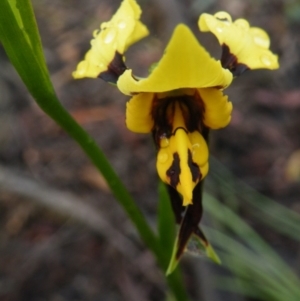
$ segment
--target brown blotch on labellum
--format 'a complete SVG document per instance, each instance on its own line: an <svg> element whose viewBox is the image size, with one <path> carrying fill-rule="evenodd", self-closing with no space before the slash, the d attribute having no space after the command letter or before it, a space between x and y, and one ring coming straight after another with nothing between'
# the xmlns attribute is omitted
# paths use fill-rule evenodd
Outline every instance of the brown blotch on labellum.
<svg viewBox="0 0 300 301"><path fill-rule="evenodd" d="M202 176L198 165L197 164L193 162L192 158L192 154L190 150L188 150L188 165L190 169L192 176L192 177L193 182L196 182L201 179Z"/></svg>
<svg viewBox="0 0 300 301"><path fill-rule="evenodd" d="M173 154L173 160L172 164L169 169L168 169L166 173L170 180L170 185L175 188L179 183L179 176L181 172L180 165L180 159L178 154L177 152Z"/></svg>

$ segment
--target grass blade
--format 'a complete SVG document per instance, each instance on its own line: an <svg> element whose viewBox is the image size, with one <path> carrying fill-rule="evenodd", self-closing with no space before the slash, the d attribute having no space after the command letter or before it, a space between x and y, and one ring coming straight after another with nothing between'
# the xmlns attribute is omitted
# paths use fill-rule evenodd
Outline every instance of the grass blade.
<svg viewBox="0 0 300 301"><path fill-rule="evenodd" d="M46 66L39 35L30 1L28 0L0 0L0 39L9 58L30 92L42 110L60 125L80 146L93 163L103 175L115 197L122 206L135 226L137 230L144 242L155 255L160 266L164 269L168 263L168 259L157 238L124 185L116 174L107 160L104 154L93 139L76 122L61 104L56 95ZM182 301L188 300L180 274L177 272L166 279L176 299Z"/></svg>
<svg viewBox="0 0 300 301"><path fill-rule="evenodd" d="M208 181L211 187L213 179L217 181L218 185L222 187L224 198L232 198L232 196L237 200L245 202L249 205L249 213L258 220L272 228L277 232L284 234L293 239L300 240L300 215L274 201L271 199L261 194L240 180L233 176L233 174L214 158L211 158L210 164L211 166L210 180Z"/></svg>

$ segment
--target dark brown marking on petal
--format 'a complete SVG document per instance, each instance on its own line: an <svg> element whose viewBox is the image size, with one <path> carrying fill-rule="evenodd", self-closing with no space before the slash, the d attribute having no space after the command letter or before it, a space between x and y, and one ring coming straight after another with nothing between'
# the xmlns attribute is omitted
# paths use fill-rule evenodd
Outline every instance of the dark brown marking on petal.
<svg viewBox="0 0 300 301"><path fill-rule="evenodd" d="M198 127L194 130L197 130L204 138L206 142L208 142L209 128L203 123L205 111L205 107L204 102L201 97L198 91L195 91L194 97L195 101L197 104L201 109L201 113L195 111L199 114L194 114L193 120L191 120L191 122L196 124L198 121ZM201 116L201 118L199 121L199 116ZM197 116L198 115L198 118Z"/></svg>
<svg viewBox="0 0 300 301"><path fill-rule="evenodd" d="M173 212L175 216L176 223L179 224L181 223L182 219L182 215L186 207L182 205L182 199L180 195L177 191L176 189L169 185L167 185L168 190L171 202Z"/></svg>
<svg viewBox="0 0 300 301"><path fill-rule="evenodd" d="M154 121L154 127L152 130L153 138L155 143L158 149L160 146L160 140L164 137L169 138L172 134L172 120L169 119L167 115L167 111L168 107L171 103L171 98L162 99L158 99L156 95L155 97L152 104L152 110L151 114Z"/></svg>
<svg viewBox="0 0 300 301"><path fill-rule="evenodd" d="M207 144L209 144L209 132L210 132L208 127L204 126L203 129L202 133L201 133Z"/></svg>
<svg viewBox="0 0 300 301"><path fill-rule="evenodd" d="M180 105L188 132L192 132L196 130L201 132L204 126L203 121L204 112L205 108L204 107L204 103L201 98L199 94L199 93L196 92L193 96L185 96L185 98L179 101Z"/></svg>
<svg viewBox="0 0 300 301"><path fill-rule="evenodd" d="M192 154L190 150L188 148L188 165L190 169L192 176L192 178L193 182L197 182L198 180L202 178L202 176L199 167L196 163L193 162L192 158Z"/></svg>
<svg viewBox="0 0 300 301"><path fill-rule="evenodd" d="M100 73L98 77L104 80L104 81L116 84L119 78L127 69L127 68L123 60L123 56L118 52L116 52L114 57L112 61L109 63L107 71Z"/></svg>
<svg viewBox="0 0 300 301"><path fill-rule="evenodd" d="M193 191L193 204L188 206L180 227L179 234L177 250L176 255L176 259L179 260L183 253L187 243L193 233L202 238L201 231L199 233L198 225L201 219L203 211L202 204L202 187L203 181L197 184ZM204 236L203 234L204 239L206 240Z"/></svg>
<svg viewBox="0 0 300 301"><path fill-rule="evenodd" d="M239 63L237 57L233 54L230 51L229 47L225 44L222 45L222 50L221 61L222 67L228 69L234 76L238 76L245 72L246 71L251 69L246 65L242 63Z"/></svg>
<svg viewBox="0 0 300 301"><path fill-rule="evenodd" d="M162 137L169 137L174 134L173 129L173 124L175 112L176 103L178 103L181 111L183 115L185 126L185 130L188 132L198 131L201 133L207 129L203 122L204 110L204 103L199 94L195 89L194 95L185 95L172 97L168 97L161 99L155 97L153 102L151 115L154 121L154 127L152 130L154 140L158 149L160 146L160 141Z"/></svg>
<svg viewBox="0 0 300 301"><path fill-rule="evenodd" d="M173 160L172 164L169 169L168 169L166 173L167 177L169 177L170 181L170 185L175 188L176 188L177 184L178 186L179 180L179 176L181 172L180 165L180 159L178 153L174 153L173 156Z"/></svg>

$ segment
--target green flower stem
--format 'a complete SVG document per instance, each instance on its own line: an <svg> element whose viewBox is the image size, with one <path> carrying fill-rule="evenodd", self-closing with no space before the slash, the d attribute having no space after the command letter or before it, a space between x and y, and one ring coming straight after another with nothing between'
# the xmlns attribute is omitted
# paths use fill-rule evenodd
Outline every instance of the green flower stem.
<svg viewBox="0 0 300 301"><path fill-rule="evenodd" d="M101 150L85 130L81 127L76 122L61 104L56 95L45 62L39 35L30 1L28 0L0 0L0 39L7 54L10 60L18 72L23 81L41 109L54 120L78 143L89 158L102 174L114 195L126 212L133 223L142 239L147 246L154 254L160 267L165 271L169 260L168 255L161 246L158 239L150 227L128 191L114 171ZM167 278L167 283L178 301L184 301L188 300L179 271Z"/></svg>
<svg viewBox="0 0 300 301"><path fill-rule="evenodd" d="M106 180L111 190L118 201L122 206L135 226L139 234L146 245L154 254L158 263L165 273L169 259L169 255L161 246L158 239L150 228L143 215L135 203L128 191L114 171L103 153L92 138L78 125L64 108L57 102L49 107L44 105L44 101L41 105L38 100L37 102L49 116L55 120L81 147ZM168 285L176 297L177 301L184 301L188 299L179 270L177 270L167 278Z"/></svg>

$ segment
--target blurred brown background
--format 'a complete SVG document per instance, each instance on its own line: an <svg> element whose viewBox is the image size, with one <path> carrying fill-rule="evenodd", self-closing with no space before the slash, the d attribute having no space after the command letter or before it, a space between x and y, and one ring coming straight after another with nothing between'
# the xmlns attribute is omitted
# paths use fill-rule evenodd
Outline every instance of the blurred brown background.
<svg viewBox="0 0 300 301"><path fill-rule="evenodd" d="M0 301L63 301L78 300L129 301L164 300L165 290L164 277L158 269L152 256L139 240L129 221L111 194L105 182L74 141L40 110L30 96L0 47ZM127 62L139 75L145 75L150 64L159 59L175 25L180 22L188 24L202 43L214 56L219 57L220 49L213 35L199 33L197 26L198 17L203 12L215 13L220 10L227 10L235 18L246 17L253 26L263 27L272 39L271 48L279 57L281 68L277 71L260 70L246 73L235 81L227 91L234 106L232 122L226 129L213 132L211 136L211 153L238 177L259 191L300 213L299 191L300 165L300 57L300 2L295 0L256 1L228 0L224 1L204 0L142 0L138 2L143 10L142 20L150 29L151 35L130 49ZM99 80L72 80L71 73L88 49L93 30L103 21L107 21L119 6L120 1L96 0L79 1L73 0L32 0L51 77L59 98L74 117L97 141L151 223L155 224L157 201L157 177L155 169L155 152L150 135L140 135L129 132L124 124L124 111L127 98L114 88ZM193 300L249 300L240 296L214 293L210 280L216 269L201 259L184 258L184 273L187 288ZM299 246L285 238L254 225L260 232L281 254L289 262L299 262Z"/></svg>

